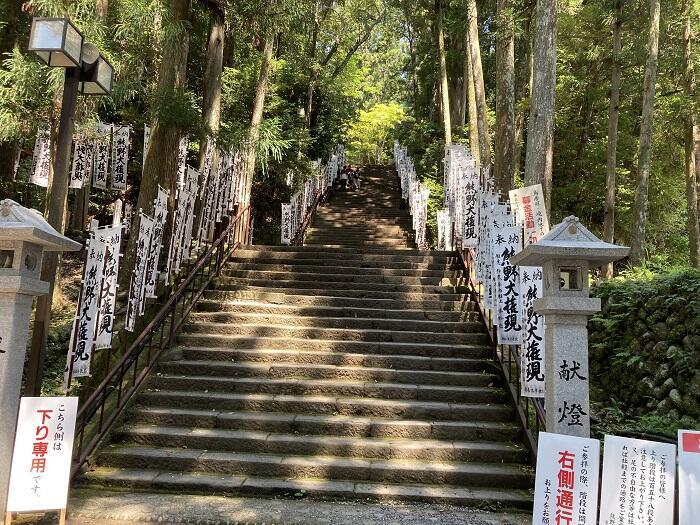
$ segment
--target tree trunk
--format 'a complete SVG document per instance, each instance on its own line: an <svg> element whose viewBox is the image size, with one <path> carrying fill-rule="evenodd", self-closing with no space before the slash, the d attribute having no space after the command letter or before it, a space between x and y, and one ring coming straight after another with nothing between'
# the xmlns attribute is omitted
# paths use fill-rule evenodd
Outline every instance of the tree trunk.
<svg viewBox="0 0 700 525"><path fill-rule="evenodd" d="M463 128L465 124L466 98L465 83L465 69L464 64L455 64L454 60L450 65L452 66L452 72L448 67L449 94L451 122L452 126ZM453 53L458 53L458 56L465 56L464 39L459 35L449 39L449 47Z"/></svg>
<svg viewBox="0 0 700 525"><path fill-rule="evenodd" d="M620 60L622 29L622 0L615 0L615 18L613 24L613 47L610 97L606 173L606 191L603 241L613 243L615 239L616 174L620 91ZM613 263L609 263L602 267L602 276L608 280L613 274Z"/></svg>
<svg viewBox="0 0 700 525"><path fill-rule="evenodd" d="M514 40L512 12L513 5L512 0L498 0L497 4L498 16L498 22L496 48L496 115L494 177L496 190L505 194L513 188L514 164L515 130L514 53Z"/></svg>
<svg viewBox="0 0 700 525"><path fill-rule="evenodd" d="M310 128L311 118L311 114L313 107L313 97L319 73L318 67L316 63L316 52L320 22L319 17L319 3L317 0L314 4L314 17L312 35L308 53L310 61L309 82L308 82L306 102L305 113L305 125L307 129Z"/></svg>
<svg viewBox="0 0 700 525"><path fill-rule="evenodd" d="M474 71L472 65L468 31L464 32L467 50L466 53L467 83L468 114L469 128L469 136L470 148L472 155L480 166L480 156L478 120L476 96L474 85Z"/></svg>
<svg viewBox="0 0 700 525"><path fill-rule="evenodd" d="M656 77L658 64L658 53L660 10L660 0L650 0L650 24L647 61L645 74L640 142L639 146L637 184L633 212L633 226L631 234L631 240L630 263L635 266L643 264L646 257L646 228L648 205L648 194L651 162L652 130Z"/></svg>
<svg viewBox="0 0 700 525"><path fill-rule="evenodd" d="M141 210L148 215L153 214L153 202L156 197L159 185L171 192L168 205L170 218L174 215L178 166L178 156L181 131L174 123L156 118L153 124L137 202L136 211ZM189 47L189 32L183 31L174 38L166 38L163 43L164 47L163 56L158 71L157 92L165 95L173 91L180 95L184 92L186 81L187 60ZM170 17L173 23L182 23L188 21L190 16L190 0L169 0ZM134 252L138 238L139 216L136 212L127 247L124 253L123 268L127 269L133 267ZM124 290L128 290L131 273L125 270L120 276L120 287ZM164 232L163 245L169 246L171 226L167 226Z"/></svg>
<svg viewBox="0 0 700 525"><path fill-rule="evenodd" d="M683 7L683 13L685 20L683 36L683 62L684 66L683 87L688 99L687 103L685 123L686 128L685 135L686 192L688 218L689 254L691 266L696 268L700 267L700 230L698 200L698 181L697 174L700 163L700 159L697 155L696 144L700 142L700 129L696 104L694 98L696 94L696 83L692 50L693 44L693 31L692 24L693 6L691 0L684 0Z"/></svg>
<svg viewBox="0 0 700 525"><path fill-rule="evenodd" d="M14 169L15 162L19 148L18 142L14 140L11 140L0 143L0 200L8 199L15 199L15 192Z"/></svg>
<svg viewBox="0 0 700 525"><path fill-rule="evenodd" d="M515 88L515 134L514 157L513 165L514 167L514 178L520 178L521 174L523 153L523 140L526 122L526 111L524 100L529 96L531 83L532 70L531 66L532 48L532 20L534 0L528 4L526 9L524 26L522 30L523 35L521 41L518 46L518 55Z"/></svg>
<svg viewBox="0 0 700 525"><path fill-rule="evenodd" d="M449 146L452 142L451 117L450 112L449 91L446 62L443 25L442 0L436 0L435 4L437 48L438 52L440 68L440 81L441 103L442 117L444 129L445 144Z"/></svg>
<svg viewBox="0 0 700 525"><path fill-rule="evenodd" d="M533 59L533 72L532 85L538 89L531 89L531 105L528 126L524 180L526 185L541 183L545 197L545 202L548 216L550 215L551 203L553 142L555 109L556 69L557 13L557 0L538 0L535 11L535 25Z"/></svg>
<svg viewBox="0 0 700 525"><path fill-rule="evenodd" d="M481 166L487 166L491 165L490 138L488 123L488 113L480 49L476 0L467 0L468 19L469 46L474 82L474 86L477 110L477 122L479 138L479 147Z"/></svg>
<svg viewBox="0 0 700 525"><path fill-rule="evenodd" d="M256 91L248 139L246 155L246 190L244 196L244 205L250 203L250 199L256 158L256 146L259 138L265 103L269 83L270 69L275 39L273 30L268 30L265 37L263 54L259 77L257 82Z"/></svg>

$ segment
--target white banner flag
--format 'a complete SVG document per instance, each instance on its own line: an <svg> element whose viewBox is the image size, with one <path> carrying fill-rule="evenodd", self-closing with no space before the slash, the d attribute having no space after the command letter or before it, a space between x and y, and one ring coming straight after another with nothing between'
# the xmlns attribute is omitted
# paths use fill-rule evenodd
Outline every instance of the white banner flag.
<svg viewBox="0 0 700 525"><path fill-rule="evenodd" d="M153 219L140 211L139 230L139 234L136 249L134 266L129 293L128 299L125 328L129 331L133 332L137 315L142 315L143 309L146 267L147 260L150 249L153 226Z"/></svg>
<svg viewBox="0 0 700 525"><path fill-rule="evenodd" d="M88 244L86 264L81 293L76 316L70 348L72 349L72 377L74 378L90 376L91 357L95 338L98 316L98 306L102 284L105 255L105 243L100 240L93 230Z"/></svg>
<svg viewBox="0 0 700 525"><path fill-rule="evenodd" d="M510 263L510 258L521 250L521 235L522 229L518 226L508 226L494 231L492 243L495 271L495 293L496 297L495 306L497 314L498 332L498 344L520 345L522 326L520 307L520 293L518 269Z"/></svg>
<svg viewBox="0 0 700 525"><path fill-rule="evenodd" d="M696 525L700 516L700 431L678 430L679 490L679 525Z"/></svg>
<svg viewBox="0 0 700 525"><path fill-rule="evenodd" d="M545 365L544 316L535 312L534 307L534 300L542 297L543 276L541 267L533 267L522 266L518 267L520 278L520 292L521 318L523 325L521 340L521 396L541 398L545 396Z"/></svg>
<svg viewBox="0 0 700 525"><path fill-rule="evenodd" d="M676 453L676 445L607 435L604 441L604 449L600 520L601 525L637 524L652 525L672 525L674 520Z"/></svg>
<svg viewBox="0 0 700 525"><path fill-rule="evenodd" d="M128 169L128 163L130 139L130 127L114 125L112 148L112 188L118 190L122 191L126 190Z"/></svg>
<svg viewBox="0 0 700 525"><path fill-rule="evenodd" d="M78 397L23 397L20 403L17 428L12 463L7 505L7 512L32 512L65 509L67 504L78 401Z"/></svg>
<svg viewBox="0 0 700 525"><path fill-rule="evenodd" d="M476 167L468 167L465 171L467 178L463 197L464 201L463 208L463 233L462 244L463 248L474 248L478 243L479 208L480 186L479 173Z"/></svg>
<svg viewBox="0 0 700 525"><path fill-rule="evenodd" d="M524 246L527 246L537 241L549 232L549 226L541 184L534 185L509 191L509 195L511 207L516 215L516 220L524 225Z"/></svg>
<svg viewBox="0 0 700 525"><path fill-rule="evenodd" d="M69 185L70 188L83 188L86 182L89 182L90 172L92 165L93 148L90 142L82 138L75 141L73 157L72 167Z"/></svg>
<svg viewBox="0 0 700 525"><path fill-rule="evenodd" d="M599 481L599 451L600 445L599 440L541 432L538 439L538 447L532 525L596 525ZM632 522L636 525L640 525L644 522Z"/></svg>
<svg viewBox="0 0 700 525"><path fill-rule="evenodd" d="M105 245L105 259L99 305L99 319L97 324L96 349L103 349L111 347L118 283L118 278L122 232L122 226L119 225L100 229L97 231L98 240Z"/></svg>
<svg viewBox="0 0 700 525"><path fill-rule="evenodd" d="M47 187L51 160L50 153L50 128L39 128L37 132L33 154L32 163L30 173L29 182L38 186Z"/></svg>
<svg viewBox="0 0 700 525"><path fill-rule="evenodd" d="M95 141L93 163L93 187L100 189L106 190L107 186L109 162L111 138L112 124L103 124L99 123L96 130L97 137Z"/></svg>
<svg viewBox="0 0 700 525"><path fill-rule="evenodd" d="M147 298L157 298L155 293L158 280L158 264L162 247L162 241L164 229L167 220L169 192L158 185L158 193L154 205L154 217L153 238L146 265L146 278L145 293Z"/></svg>
<svg viewBox="0 0 700 525"><path fill-rule="evenodd" d="M281 236L281 243L284 245L290 245L292 240L292 207L290 203L282 203Z"/></svg>
<svg viewBox="0 0 700 525"><path fill-rule="evenodd" d="M178 159L178 187L182 188L185 182L186 168L187 157L188 147L188 136L181 137L179 142Z"/></svg>
<svg viewBox="0 0 700 525"><path fill-rule="evenodd" d="M150 140L151 128L148 124L144 124L144 135L143 150L142 165L142 169L145 168L145 164L147 156Z"/></svg>

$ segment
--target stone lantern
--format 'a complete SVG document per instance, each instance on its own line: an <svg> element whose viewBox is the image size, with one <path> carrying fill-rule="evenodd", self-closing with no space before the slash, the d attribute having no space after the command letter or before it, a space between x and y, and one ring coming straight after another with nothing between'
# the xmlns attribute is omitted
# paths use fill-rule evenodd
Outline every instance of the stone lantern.
<svg viewBox="0 0 700 525"><path fill-rule="evenodd" d="M20 393L32 303L34 298L49 293L49 283L40 280L42 258L45 251L75 251L80 249L81 245L61 235L48 224L38 211L25 208L10 199L0 201L0 422L0 510L5 511Z"/></svg>
<svg viewBox="0 0 700 525"><path fill-rule="evenodd" d="M520 266L541 266L543 271L543 297L534 301L534 312L544 315L545 333L545 393L546 427L548 432L584 437L590 437L588 345L587 321L590 316L601 310L600 299L589 297L589 269L624 258L629 252L629 248L603 242L582 225L576 217L570 216L554 227L536 243L528 246L511 258L511 263Z"/></svg>

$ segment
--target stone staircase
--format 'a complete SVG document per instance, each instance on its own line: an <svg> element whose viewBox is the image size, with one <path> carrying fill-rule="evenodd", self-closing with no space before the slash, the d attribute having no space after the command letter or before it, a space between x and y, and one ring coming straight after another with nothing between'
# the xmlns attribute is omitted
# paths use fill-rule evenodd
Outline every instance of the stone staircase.
<svg viewBox="0 0 700 525"><path fill-rule="evenodd" d="M460 280L453 253L409 249L408 214L398 208L397 181L388 171L368 170L361 193L337 191L330 204L320 209L308 237L308 245L301 247L250 247L237 251L216 283L191 316L177 346L164 360L96 460L95 468L85 474L83 483L196 493L293 495L298 497L379 499L442 502L485 508L528 508L531 504L529 459L499 374L489 357L484 330Z"/></svg>

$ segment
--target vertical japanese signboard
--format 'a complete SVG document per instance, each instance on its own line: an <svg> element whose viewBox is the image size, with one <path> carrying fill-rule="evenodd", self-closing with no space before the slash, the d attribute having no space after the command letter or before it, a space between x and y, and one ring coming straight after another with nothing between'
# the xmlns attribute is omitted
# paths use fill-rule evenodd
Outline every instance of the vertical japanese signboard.
<svg viewBox="0 0 700 525"><path fill-rule="evenodd" d="M93 187L104 190L107 189L109 156L112 126L111 124L98 124L96 132L97 136L94 148L93 173Z"/></svg>
<svg viewBox="0 0 700 525"><path fill-rule="evenodd" d="M71 172L69 186L71 188L82 188L86 182L89 182L90 170L92 166L92 144L88 141L84 139L77 139L75 142L72 167Z"/></svg>
<svg viewBox="0 0 700 525"><path fill-rule="evenodd" d="M599 462L599 440L540 432L539 437L532 525L595 525L597 514Z"/></svg>
<svg viewBox="0 0 700 525"><path fill-rule="evenodd" d="M477 246L478 242L479 208L480 210L480 185L478 168L469 166L465 171L467 178L463 196L464 202L464 221L462 245L465 248L471 248Z"/></svg>
<svg viewBox="0 0 700 525"><path fill-rule="evenodd" d="M50 164L50 128L38 128L35 142L30 173L29 182L38 186L44 187L48 187L48 180Z"/></svg>
<svg viewBox="0 0 700 525"><path fill-rule="evenodd" d="M12 465L7 507L7 512L30 512L65 509L67 502L75 425L78 402L78 397L30 397L21 399Z"/></svg>
<svg viewBox="0 0 700 525"><path fill-rule="evenodd" d="M127 172L129 149L130 126L119 126L115 125L113 133L112 152L112 188L121 191L126 190L127 178Z"/></svg>
<svg viewBox="0 0 700 525"><path fill-rule="evenodd" d="M678 430L679 494L679 525L696 525L700 517L700 431Z"/></svg>
<svg viewBox="0 0 700 525"><path fill-rule="evenodd" d="M142 164L142 168L145 168L145 164L147 156L150 140L151 131L151 127L147 124L145 124L144 127L143 151Z"/></svg>
<svg viewBox="0 0 700 525"><path fill-rule="evenodd" d="M111 343L116 305L117 288L122 231L122 225L110 227L99 229L97 233L98 239L105 247L103 278L98 308L99 312L99 317L97 325L96 342L95 349L111 348Z"/></svg>
<svg viewBox="0 0 700 525"><path fill-rule="evenodd" d="M290 203L282 203L282 210L281 233L281 243L284 245L290 245L292 240L292 207Z"/></svg>
<svg viewBox="0 0 700 525"><path fill-rule="evenodd" d="M149 298L157 298L155 293L158 279L158 265L162 246L163 234L167 219L169 192L159 185L157 195L154 206L154 222L151 248L148 254L146 266L145 285L145 296Z"/></svg>
<svg viewBox="0 0 700 525"><path fill-rule="evenodd" d="M673 525L676 454L676 445L605 435L600 520L601 525L639 524L650 525Z"/></svg>
<svg viewBox="0 0 700 525"><path fill-rule="evenodd" d="M522 327L520 316L519 301L520 292L517 268L510 263L510 258L521 249L521 229L516 226L509 226L495 230L492 240L492 248L493 252L496 284L495 288L498 331L498 344L520 344L520 335Z"/></svg>
<svg viewBox="0 0 700 525"><path fill-rule="evenodd" d="M180 138L179 144L178 157L178 177L177 179L179 187L183 187L185 182L186 164L187 159L188 143L188 135Z"/></svg>
<svg viewBox="0 0 700 525"><path fill-rule="evenodd" d="M536 242L549 232L549 226L541 184L534 185L509 191L509 196L512 208L515 212L519 221L523 223L524 231L524 245L527 246Z"/></svg>
<svg viewBox="0 0 700 525"><path fill-rule="evenodd" d="M139 229L139 234L136 249L134 266L128 298L125 327L127 331L133 332L136 318L143 311L144 289L144 285L146 270L146 264L151 245L153 222L152 218L140 212Z"/></svg>

